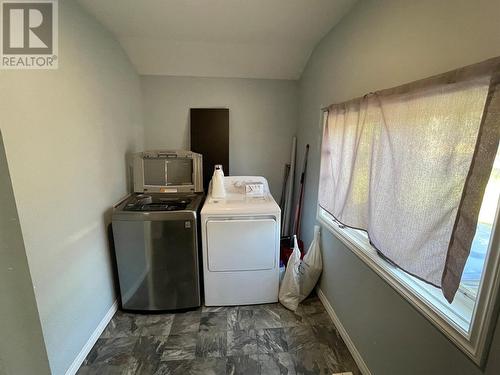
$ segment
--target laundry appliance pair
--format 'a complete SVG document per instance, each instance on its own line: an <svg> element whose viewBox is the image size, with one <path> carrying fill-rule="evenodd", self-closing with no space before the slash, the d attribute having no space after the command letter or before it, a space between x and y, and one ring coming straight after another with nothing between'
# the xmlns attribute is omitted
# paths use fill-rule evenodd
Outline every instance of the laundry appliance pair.
<svg viewBox="0 0 500 375"><path fill-rule="evenodd" d="M202 172L202 156L189 151L148 151L133 155L134 193L126 197L114 206L112 222L122 309L134 311L157 311L193 308L201 305L201 282L203 278L205 306L214 306L268 303L277 302L279 283L279 264L280 210L270 193L266 179L262 177L248 176L222 177L226 195L222 198L213 197L211 186L199 215L203 203Z"/></svg>

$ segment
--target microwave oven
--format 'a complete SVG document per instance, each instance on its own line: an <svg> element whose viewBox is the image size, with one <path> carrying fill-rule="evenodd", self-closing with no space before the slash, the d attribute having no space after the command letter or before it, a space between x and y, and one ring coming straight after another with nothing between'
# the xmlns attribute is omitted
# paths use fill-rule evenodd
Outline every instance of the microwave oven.
<svg viewBox="0 0 500 375"><path fill-rule="evenodd" d="M133 155L133 178L134 192L140 193L149 192L174 193L189 192L203 192L202 175L202 155L190 151L178 150L171 151L148 151L137 153Z"/></svg>

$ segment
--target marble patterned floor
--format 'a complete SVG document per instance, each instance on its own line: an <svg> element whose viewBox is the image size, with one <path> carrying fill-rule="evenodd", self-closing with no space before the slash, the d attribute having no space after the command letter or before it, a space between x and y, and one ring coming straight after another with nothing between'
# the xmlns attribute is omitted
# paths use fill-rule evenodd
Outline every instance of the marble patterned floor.
<svg viewBox="0 0 500 375"><path fill-rule="evenodd" d="M145 315L118 312L100 337L80 368L78 375L102 374L151 375L210 375L229 374L233 375L316 374L360 373L352 357L320 301L317 297L312 297L303 302L295 313L289 311L279 304L273 304L231 307L203 307L194 311L173 314Z"/></svg>

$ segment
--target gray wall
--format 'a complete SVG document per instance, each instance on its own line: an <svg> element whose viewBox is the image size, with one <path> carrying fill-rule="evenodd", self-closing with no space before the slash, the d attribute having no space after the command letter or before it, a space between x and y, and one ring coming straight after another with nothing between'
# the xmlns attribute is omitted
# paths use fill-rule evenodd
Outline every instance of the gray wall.
<svg viewBox="0 0 500 375"><path fill-rule="evenodd" d="M125 153L142 149L143 132L141 118L140 81L122 49L109 32L72 1L59 1L59 69L54 71L1 71L0 76L0 125L3 135L33 284L52 374L63 374L78 354L115 300L111 263L106 231L110 206L127 192L126 183Z"/></svg>
<svg viewBox="0 0 500 375"><path fill-rule="evenodd" d="M409 82L500 55L500 33L498 29L499 1L445 1L425 0L417 1L379 0L358 2L353 9L318 45L307 65L300 82L300 97L299 150L307 142L312 145L306 191L303 232L307 243L311 240L316 211L320 138L321 134L320 107L360 96L368 92ZM391 375L408 374L479 374L483 373L435 328L340 242L327 231L323 230L324 271L321 281L322 288L373 374ZM485 374L500 374L500 328L496 333Z"/></svg>
<svg viewBox="0 0 500 375"><path fill-rule="evenodd" d="M1 132L0 135L0 266L0 327L3 336L0 342L0 374L13 375L50 374L49 365L29 269L9 172Z"/></svg>
<svg viewBox="0 0 500 375"><path fill-rule="evenodd" d="M145 129L145 148L174 148L189 149L189 109L193 107L225 107L230 109L230 175L262 175L268 179L275 200L280 198L284 163L288 162L291 146L291 137L296 133L298 110L298 90L297 81L277 80L202 78L157 76L142 76L143 102Z"/></svg>

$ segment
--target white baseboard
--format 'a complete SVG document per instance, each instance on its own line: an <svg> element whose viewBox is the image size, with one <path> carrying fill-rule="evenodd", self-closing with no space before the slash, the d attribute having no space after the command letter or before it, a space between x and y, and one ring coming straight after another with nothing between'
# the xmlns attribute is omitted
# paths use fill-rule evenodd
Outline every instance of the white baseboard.
<svg viewBox="0 0 500 375"><path fill-rule="evenodd" d="M318 288L317 291L318 296L324 306L330 317L349 350L359 369L363 375L371 375L370 371L345 329L339 319L330 303L321 289Z"/></svg>
<svg viewBox="0 0 500 375"><path fill-rule="evenodd" d="M110 308L98 325L73 362L64 375L75 375L100 336L118 309L118 302L116 299Z"/></svg>

